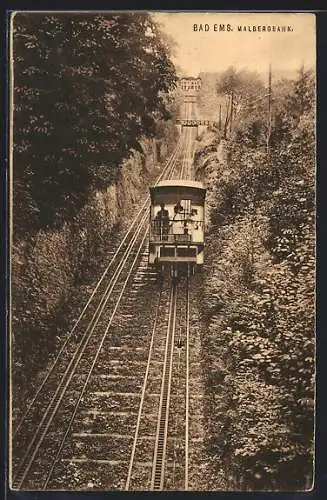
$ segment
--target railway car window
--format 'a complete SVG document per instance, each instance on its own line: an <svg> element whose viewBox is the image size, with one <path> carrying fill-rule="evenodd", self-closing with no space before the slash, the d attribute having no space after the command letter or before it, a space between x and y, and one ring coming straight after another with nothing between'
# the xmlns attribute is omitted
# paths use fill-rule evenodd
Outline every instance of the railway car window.
<svg viewBox="0 0 327 500"><path fill-rule="evenodd" d="M196 248L187 248L179 247L181 248L177 248L177 256L180 257L192 257L192 258L196 257Z"/></svg>
<svg viewBox="0 0 327 500"><path fill-rule="evenodd" d="M186 200L181 200L181 205L182 205L184 209L184 213L185 215L189 215L191 210L191 200L189 199L184 199Z"/></svg>
<svg viewBox="0 0 327 500"><path fill-rule="evenodd" d="M164 248L160 248L160 253L161 257L174 257L175 255L175 248L173 247L162 247Z"/></svg>

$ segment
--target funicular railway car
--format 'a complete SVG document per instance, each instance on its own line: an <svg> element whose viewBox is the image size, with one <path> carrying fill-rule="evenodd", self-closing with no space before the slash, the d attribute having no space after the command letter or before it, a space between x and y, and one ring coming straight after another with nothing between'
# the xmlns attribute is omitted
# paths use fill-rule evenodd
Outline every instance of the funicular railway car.
<svg viewBox="0 0 327 500"><path fill-rule="evenodd" d="M177 277L185 272L189 275L194 273L197 267L202 265L204 260L204 210L206 189L201 182L186 180L168 180L159 182L156 186L150 188L151 204L150 214L149 259L149 264L155 266L162 276L168 269L172 277Z"/></svg>

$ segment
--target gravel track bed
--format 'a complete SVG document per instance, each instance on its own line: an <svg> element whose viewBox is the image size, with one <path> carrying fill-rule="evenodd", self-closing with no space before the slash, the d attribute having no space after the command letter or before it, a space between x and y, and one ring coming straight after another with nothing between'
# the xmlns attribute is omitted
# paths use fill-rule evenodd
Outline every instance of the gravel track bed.
<svg viewBox="0 0 327 500"><path fill-rule="evenodd" d="M94 368L93 375L105 374L109 374L118 375L122 377L130 375L132 372L135 376L143 378L142 377L145 371L146 363L147 362L143 361L138 363L131 362L127 362L123 364L119 361L113 360L105 360L100 364L97 363Z"/></svg>
<svg viewBox="0 0 327 500"><path fill-rule="evenodd" d="M141 419L139 430L139 435L142 436L151 436L155 435L156 431L157 421L157 411L156 413L150 414L149 414Z"/></svg>
<svg viewBox="0 0 327 500"><path fill-rule="evenodd" d="M130 454L139 402L141 385L143 380L147 355L147 350L139 346L139 339L135 339L135 328L131 329L131 321L135 322L132 317L128 319L129 327L128 332L120 336L119 343L122 337L131 347L110 345L110 339L114 344L118 342L114 327L110 332L111 338L107 337L84 395L80 403L76 417L70 437L65 444L63 450L66 456L74 454L98 459L111 452L113 460L124 458ZM79 391L84 384L86 373L90 368L100 335L95 330L78 366L79 376L73 376L69 389L64 398L63 403L50 427L57 431L48 433L41 448L36 455L34 463L29 474L29 479L25 482L24 487L40 488L44 473L51 464L51 460L56 454L62 436L69 421L79 395ZM81 419L88 431L101 434L107 433L111 437L96 436L79 436L75 433L81 433ZM143 342L146 347L145 325L151 328L152 314L146 318L147 324L137 325L138 331L143 331ZM59 374L54 380L58 382L67 364L67 352L60 361ZM148 396L146 403L150 410L155 404ZM97 413L102 411L108 413L112 410L113 414L108 421L108 415L104 416ZM40 404L40 417L44 408L45 399ZM96 411L85 416L82 411ZM111 379L106 376L109 374L117 378ZM102 322L97 328L100 334ZM57 476L57 464L53 476ZM120 432L123 438L116 438ZM69 490L69 483L63 486ZM120 324L120 332L125 331ZM27 445L28 441L27 437L23 445ZM157 297L152 291L153 300ZM127 440L129 444L121 444ZM132 373L134 378L129 378Z"/></svg>
<svg viewBox="0 0 327 500"><path fill-rule="evenodd" d="M136 461L152 462L154 450L155 442L155 434L152 436L147 436L141 439L138 439L137 447L135 451L134 461L138 462Z"/></svg>
<svg viewBox="0 0 327 500"><path fill-rule="evenodd" d="M150 462L147 466L146 462L139 464L134 462L133 469L133 475L130 483L129 490L132 491L139 491L150 490L151 483L152 465L152 456Z"/></svg>
<svg viewBox="0 0 327 500"><path fill-rule="evenodd" d="M79 414L75 420L72 430L73 433L107 433L105 434L116 433L127 434L135 426L136 414L128 412L124 413L114 412L115 413L103 415L105 414L83 415ZM73 436L74 440L75 436Z"/></svg>
<svg viewBox="0 0 327 500"><path fill-rule="evenodd" d="M122 460L129 456L131 450L133 438L132 436L126 436L118 437L113 435L109 437L106 436L102 437L95 436L81 437L74 437L74 440L66 443L63 449L61 459L68 459L72 457L85 458L96 460L103 458L107 460Z"/></svg>
<svg viewBox="0 0 327 500"><path fill-rule="evenodd" d="M203 431L204 419L203 415L199 415L195 419L193 415L189 415L189 440L191 443L193 439L197 439L200 437L202 438L204 430Z"/></svg>
<svg viewBox="0 0 327 500"><path fill-rule="evenodd" d="M112 411L114 410L127 411L139 408L138 407L140 396L141 395L132 393L128 394L116 394L114 393L106 395L101 396L97 393L87 393L80 404L80 410L91 408L96 408L100 410Z"/></svg>
<svg viewBox="0 0 327 500"><path fill-rule="evenodd" d="M56 476L49 484L50 489L79 490L107 490L110 484L110 490L123 490L125 485L125 479L127 475L128 465L127 461L116 463L94 463L88 460L76 462L72 461L61 461L58 465Z"/></svg>
<svg viewBox="0 0 327 500"><path fill-rule="evenodd" d="M184 467L185 461L185 445L184 432L180 434L175 436L169 436L167 443L167 457L166 455L167 465L170 466L175 462Z"/></svg>
<svg viewBox="0 0 327 500"><path fill-rule="evenodd" d="M177 465L178 466L172 467L167 467L167 471L164 483L164 489L173 491L178 490L184 490L185 479L185 475L184 468Z"/></svg>
<svg viewBox="0 0 327 500"><path fill-rule="evenodd" d="M110 378L110 375L105 377L105 376L92 376L88 384L88 390L91 392L99 391L118 392L131 392L140 393L142 385L140 378L134 376Z"/></svg>
<svg viewBox="0 0 327 500"><path fill-rule="evenodd" d="M78 396L78 392L70 391L69 396L68 393L64 401L64 405L60 408L55 417L49 428L49 432L45 439L50 442L54 441L54 445L58 442L58 434L57 429L62 429L62 426L68 422L73 410L75 406L76 400ZM31 440L34 436L35 428L35 422L31 422L30 426L26 428L24 426L24 433L22 433L19 440L20 448L15 448L15 452L13 460L13 477L16 473L16 468L28 449L29 444ZM52 434L50 433L53 428L57 430ZM41 417L42 419L43 413L42 412ZM40 452L42 455L42 450Z"/></svg>
<svg viewBox="0 0 327 500"><path fill-rule="evenodd" d="M145 348L139 349L135 348L131 348L127 351L126 349L121 351L115 350L114 352L110 349L102 349L99 355L97 363L103 364L107 361L112 361L121 363L130 362L136 363L140 361L141 362L145 362L147 358L147 351Z"/></svg>
<svg viewBox="0 0 327 500"><path fill-rule="evenodd" d="M149 377L147 383L147 392L152 393L158 393L160 392L161 382L161 377L160 373L156 373Z"/></svg>
<svg viewBox="0 0 327 500"><path fill-rule="evenodd" d="M146 396L143 404L143 413L147 415L150 414L157 414L157 410L159 403L159 395L157 396L152 396L151 398L148 396Z"/></svg>
<svg viewBox="0 0 327 500"><path fill-rule="evenodd" d="M62 459L56 464L55 472L48 485L49 489L102 490L123 490L125 486L147 360L158 293L158 284L148 281L142 286L136 286L145 278L141 275L129 285L129 290L135 292L127 296L110 327L77 412L73 425L63 449ZM169 287L166 282L162 295L162 304L158 322L140 425L130 490L150 490L151 470L155 439L168 314ZM203 467L208 461L203 439L204 431L203 407L206 403L203 390L201 356L201 331L196 302L191 290L190 302L191 306L190 352L189 445L189 489L202 490L208 489ZM174 351L172 383L170 405L170 426L167 450L167 475L165 489L184 489L185 433L185 348L180 350L176 347ZM28 490L41 483L43 474L51 461L60 442L59 428L65 428L78 396L78 388L82 387L87 372L91 365L98 340L104 332L110 307L95 331L78 367L78 375L74 376L70 388L50 430L56 429L49 433L33 467L26 485ZM178 308L185 308L184 290L178 294ZM184 315L176 320L176 333L183 327ZM68 350L61 362L63 369L67 363ZM45 399L36 414L41 417ZM54 388L63 371L54 377ZM144 304L147 304L148 315L144 315Z"/></svg>
<svg viewBox="0 0 327 500"><path fill-rule="evenodd" d="M164 356L165 352L164 347L160 347L159 349L158 346L152 354L151 358L151 362L157 362L155 361L162 362L163 362L164 358Z"/></svg>
<svg viewBox="0 0 327 500"><path fill-rule="evenodd" d="M191 397L196 397L196 395L202 395L204 392L203 384L202 380L198 377L196 378L191 376L189 379L189 391L191 395Z"/></svg>

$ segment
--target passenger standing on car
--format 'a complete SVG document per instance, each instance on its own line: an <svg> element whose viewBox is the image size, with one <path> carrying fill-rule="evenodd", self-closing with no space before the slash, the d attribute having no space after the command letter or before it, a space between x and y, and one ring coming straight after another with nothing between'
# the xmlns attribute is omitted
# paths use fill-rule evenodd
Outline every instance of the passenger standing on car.
<svg viewBox="0 0 327 500"><path fill-rule="evenodd" d="M183 213L184 209L182 205L181 204L180 200L178 200L178 201L174 208L174 220L176 216L176 215L180 213Z"/></svg>
<svg viewBox="0 0 327 500"><path fill-rule="evenodd" d="M156 219L159 223L160 233L162 237L163 241L168 239L169 225L169 213L167 209L165 209L165 204L161 202L160 206L161 208L158 212L156 216Z"/></svg>

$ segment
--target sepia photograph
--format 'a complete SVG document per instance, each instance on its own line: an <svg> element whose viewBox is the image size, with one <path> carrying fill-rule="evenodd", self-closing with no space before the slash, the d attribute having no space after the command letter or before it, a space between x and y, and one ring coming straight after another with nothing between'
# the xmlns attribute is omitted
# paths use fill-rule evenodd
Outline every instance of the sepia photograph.
<svg viewBox="0 0 327 500"><path fill-rule="evenodd" d="M9 488L15 491L91 491L304 492L314 489L315 462L316 376L315 287L316 269L316 14L292 12L77 11L11 11L9 26L10 192L9 458Z"/></svg>

